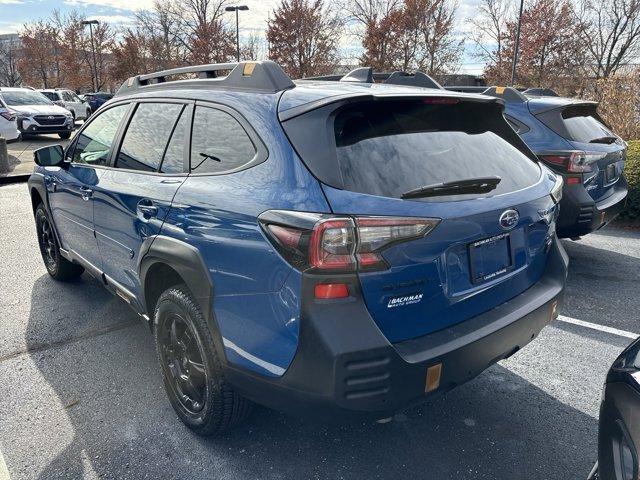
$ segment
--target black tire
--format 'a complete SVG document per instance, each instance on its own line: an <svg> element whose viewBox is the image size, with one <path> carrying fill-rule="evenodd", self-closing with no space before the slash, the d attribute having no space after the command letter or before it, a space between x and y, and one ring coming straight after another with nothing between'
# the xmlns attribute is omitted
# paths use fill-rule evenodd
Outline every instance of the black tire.
<svg viewBox="0 0 640 480"><path fill-rule="evenodd" d="M60 138L65 140L70 138L71 136L71 132L63 132L58 134Z"/></svg>
<svg viewBox="0 0 640 480"><path fill-rule="evenodd" d="M50 276L59 281L67 281L76 278L82 274L85 269L81 266L71 262L64 258L60 253L58 242L53 227L52 223L44 205L41 202L37 207L35 213L36 228L38 237L38 243L43 260Z"/></svg>
<svg viewBox="0 0 640 480"><path fill-rule="evenodd" d="M185 285L178 285L165 291L158 300L154 315L155 322L154 335L158 360L160 364L164 384L169 400L181 421L196 433L205 436L220 434L228 430L246 418L251 412L252 404L249 400L239 395L224 378L222 367L210 330L197 303Z"/></svg>

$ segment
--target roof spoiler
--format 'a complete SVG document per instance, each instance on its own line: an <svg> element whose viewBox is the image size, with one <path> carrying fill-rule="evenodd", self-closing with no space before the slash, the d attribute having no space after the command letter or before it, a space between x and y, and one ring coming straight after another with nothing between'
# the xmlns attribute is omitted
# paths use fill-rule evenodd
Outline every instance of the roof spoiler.
<svg viewBox="0 0 640 480"><path fill-rule="evenodd" d="M274 93L291 88L295 86L290 77L284 72L280 66L271 61L258 61L201 65L184 67L161 71L149 74L135 76L126 80L115 95L121 95L133 92L145 86L168 83L172 81L168 77L190 74L197 74L197 78L211 80L213 86L227 87L240 89ZM223 72L229 72L227 74L219 75Z"/></svg>
<svg viewBox="0 0 640 480"><path fill-rule="evenodd" d="M355 69L343 76L339 75L331 75L305 78L308 80L333 81L361 83L367 83L371 84L377 82L392 85L401 85L426 88L442 89L441 85L429 75L419 71L412 73L402 71L386 72L374 72L373 67L360 67Z"/></svg>

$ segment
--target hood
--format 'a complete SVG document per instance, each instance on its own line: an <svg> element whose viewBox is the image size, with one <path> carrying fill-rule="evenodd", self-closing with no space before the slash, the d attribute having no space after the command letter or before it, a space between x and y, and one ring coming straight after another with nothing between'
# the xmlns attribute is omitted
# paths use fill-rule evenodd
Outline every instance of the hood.
<svg viewBox="0 0 640 480"><path fill-rule="evenodd" d="M9 106L10 109L19 114L30 115L68 115L71 113L66 109L56 105L22 105L20 106Z"/></svg>

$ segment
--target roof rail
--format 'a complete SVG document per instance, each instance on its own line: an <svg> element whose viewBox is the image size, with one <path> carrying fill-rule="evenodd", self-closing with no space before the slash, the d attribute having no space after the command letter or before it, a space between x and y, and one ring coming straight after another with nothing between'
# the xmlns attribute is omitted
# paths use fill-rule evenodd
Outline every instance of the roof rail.
<svg viewBox="0 0 640 480"><path fill-rule="evenodd" d="M553 89L547 88L528 88L522 93L526 95L537 96L544 96L557 97L559 96L557 92L556 93Z"/></svg>
<svg viewBox="0 0 640 480"><path fill-rule="evenodd" d="M498 87L494 86L485 89L481 94L491 96L497 97L502 99L508 103L522 103L528 100L526 96L515 88L511 87Z"/></svg>
<svg viewBox="0 0 640 480"><path fill-rule="evenodd" d="M374 72L372 67L359 67L344 75L330 75L306 78L305 80L336 81L360 83L373 83L377 81L386 84L442 89L442 87L432 78L423 72L417 71L413 73L409 73L401 71L387 72Z"/></svg>
<svg viewBox="0 0 640 480"><path fill-rule="evenodd" d="M165 84L171 82L168 77L187 74L197 74L199 79L211 79L211 86L233 88L245 90L275 93L295 86L289 76L274 62L266 60L264 61L253 61L202 65L183 67L132 77L125 81L117 92L116 96L127 94L150 85ZM229 71L227 75L220 76L219 72Z"/></svg>

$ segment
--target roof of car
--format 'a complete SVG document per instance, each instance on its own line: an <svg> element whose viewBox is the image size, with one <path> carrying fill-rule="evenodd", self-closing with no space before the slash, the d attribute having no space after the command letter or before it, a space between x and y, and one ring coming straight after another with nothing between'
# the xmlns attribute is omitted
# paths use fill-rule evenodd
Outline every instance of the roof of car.
<svg viewBox="0 0 640 480"><path fill-rule="evenodd" d="M279 110L282 121L311 109L346 98L358 97L369 98L416 96L452 98L471 101L492 103L497 102L502 103L502 101L493 97L478 94L454 92L441 89L373 83L305 80L296 80L295 88L285 91L280 101Z"/></svg>
<svg viewBox="0 0 640 480"><path fill-rule="evenodd" d="M426 96L449 97L473 101L492 103L502 101L492 97L481 95L446 91L441 89L399 85L346 81L306 80L292 81L278 65L270 61L247 62L204 65L181 68L132 77L125 82L116 94L114 98L146 96L157 96L161 91L163 95L174 95L185 97L197 91L197 97L206 100L216 100L224 91L224 96L242 96L254 94L274 94L274 101L279 101L279 113L282 120L298 115L310 109L345 98L360 97L411 96ZM184 79L185 74L198 75L197 79ZM222 77L219 72L229 72ZM171 81L175 77L180 79Z"/></svg>

